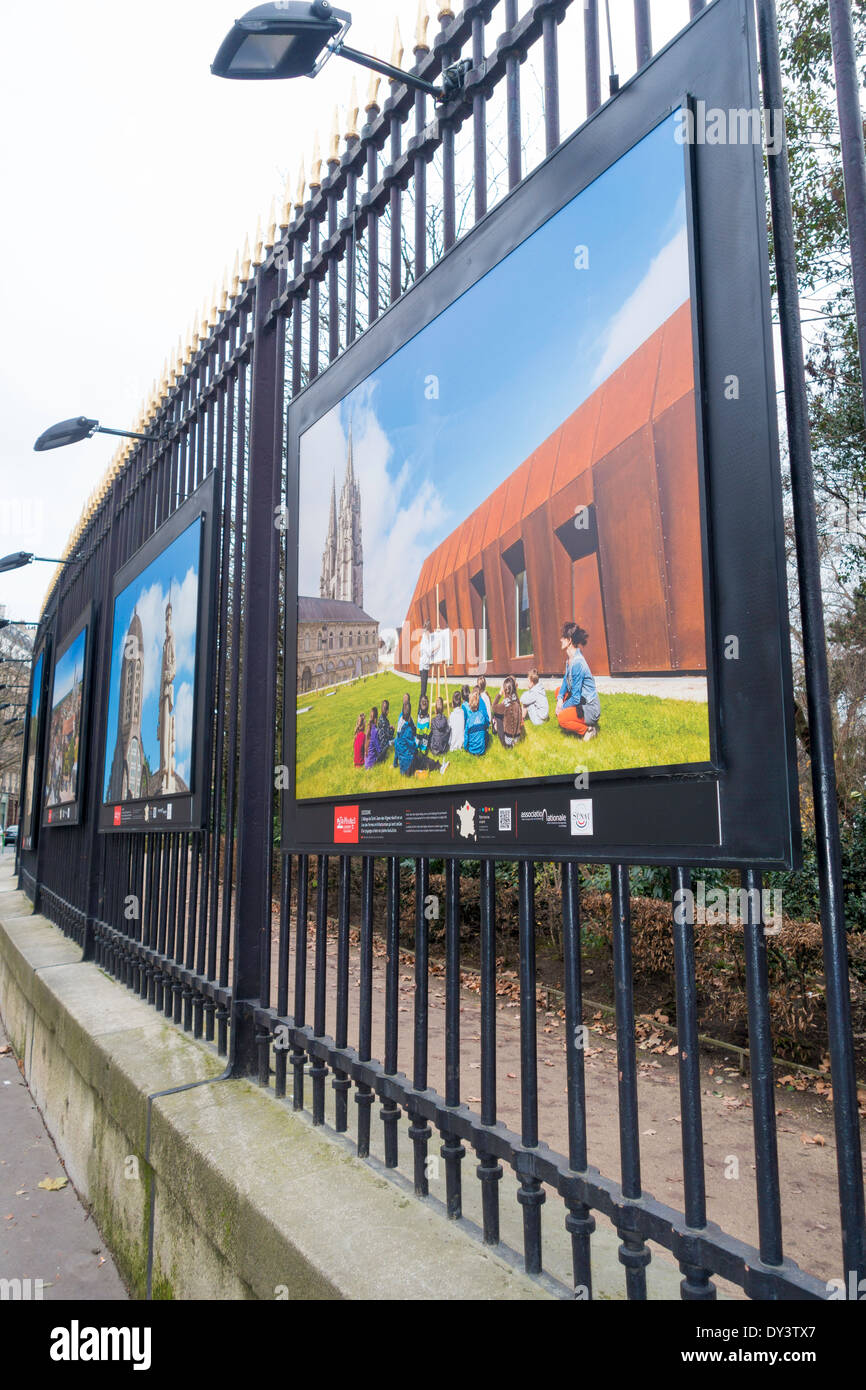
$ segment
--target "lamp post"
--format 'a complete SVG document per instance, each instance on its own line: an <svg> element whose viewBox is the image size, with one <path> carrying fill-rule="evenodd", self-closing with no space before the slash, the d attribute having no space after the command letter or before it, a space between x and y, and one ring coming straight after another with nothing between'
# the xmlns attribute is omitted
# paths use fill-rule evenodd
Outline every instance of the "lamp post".
<svg viewBox="0 0 866 1390"><path fill-rule="evenodd" d="M75 556L65 559L56 559L49 557L40 557L30 552L16 552L0 558L0 573L11 571L24 567L34 562L43 562L58 565L66 565L80 562ZM38 626L38 624L29 622L15 623L10 620L0 620L0 628L10 625L22 627Z"/></svg>
<svg viewBox="0 0 866 1390"><path fill-rule="evenodd" d="M304 76L315 77L331 55L340 56L426 94L441 102L455 98L462 92L466 75L473 68L470 60L462 60L446 68L439 86L348 46L344 40L352 22L350 13L335 8L326 0L277 0L277 3L259 5L237 20L221 45L211 67L213 75L240 80L273 80Z"/></svg>

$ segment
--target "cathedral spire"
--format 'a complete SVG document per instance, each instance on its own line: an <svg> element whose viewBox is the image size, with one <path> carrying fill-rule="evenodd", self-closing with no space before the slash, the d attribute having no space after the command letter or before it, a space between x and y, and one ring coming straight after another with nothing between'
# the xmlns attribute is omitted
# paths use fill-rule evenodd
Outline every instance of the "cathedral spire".
<svg viewBox="0 0 866 1390"><path fill-rule="evenodd" d="M352 415L350 414L348 434L347 457L347 468L346 472L347 478L350 484L354 481L353 460L353 435L352 430L353 424Z"/></svg>

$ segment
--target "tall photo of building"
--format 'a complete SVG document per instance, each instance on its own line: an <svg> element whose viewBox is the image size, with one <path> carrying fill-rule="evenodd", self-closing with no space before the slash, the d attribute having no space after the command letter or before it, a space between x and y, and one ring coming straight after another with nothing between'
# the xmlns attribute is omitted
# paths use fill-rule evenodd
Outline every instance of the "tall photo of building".
<svg viewBox="0 0 866 1390"><path fill-rule="evenodd" d="M110 803L145 801L187 793L191 786L201 530L198 520L180 535L117 596L115 603L103 801Z"/></svg>
<svg viewBox="0 0 866 1390"><path fill-rule="evenodd" d="M354 472L352 426L350 420L346 450L345 474L337 507L336 479L332 476L328 522L322 555L319 596L299 596L297 656L298 691L303 693L374 674L378 667L379 623L364 610L364 565L361 490Z"/></svg>

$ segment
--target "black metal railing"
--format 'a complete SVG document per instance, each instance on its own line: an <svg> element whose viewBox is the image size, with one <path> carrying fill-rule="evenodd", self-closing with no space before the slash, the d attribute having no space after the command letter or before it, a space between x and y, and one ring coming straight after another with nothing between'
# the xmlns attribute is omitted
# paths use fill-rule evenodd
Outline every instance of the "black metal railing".
<svg viewBox="0 0 866 1390"><path fill-rule="evenodd" d="M235 1066L352 1142L356 1153L411 1183L417 1196L472 1226L489 1246L519 1246L529 1274L549 1277L548 1253L564 1231L572 1269L555 1273L556 1287L591 1298L596 1219L615 1231L628 1298L645 1299L654 1244L679 1263L683 1299L712 1299L724 1279L754 1298L825 1298L826 1282L800 1269L783 1255L765 936L762 921L750 916L745 931L758 1236L749 1246L708 1221L693 928L670 917L674 947L683 1198L679 1212L643 1188L628 865L611 867L620 1169L618 1182L591 1166L581 954L580 865L563 865L561 902L564 979L564 1152L546 1146L550 1112L541 1108L534 865L518 869L519 1092L503 1119L497 951L497 864L480 863L477 1033L465 1037L461 968L461 861L445 860L443 976L432 974L427 860L416 861L412 960L401 960L401 861L338 856L333 884L328 857L297 855L286 845L275 876L271 797L282 698L280 595L281 535L273 520L284 498L285 406L501 195L529 173L521 86L527 60L538 60L544 157L561 141L561 96L572 84L560 58L564 38L582 53L586 118L602 103L603 10L595 0L467 0L457 16L442 2L436 38L415 48L415 71L431 80L460 56L472 60L464 95L432 113L427 97L395 82L382 106L373 92L362 125L311 179L307 197L287 209L274 245L261 247L154 410L160 441L138 444L103 490L46 605L41 628L59 640L91 599L100 605L96 672L109 668L111 576L209 475L216 477L218 548L213 597L216 629L205 829L177 834L98 834L98 757L107 721L107 679L95 679L85 816L80 826L41 830L36 851L20 853L21 885L34 903L103 967L175 1022L230 1055ZM812 744L844 1269L866 1277L866 1241L819 570L787 165L781 157L769 169ZM782 106L776 23L771 0L757 0L765 106ZM649 0L635 0L633 62L618 61L622 78L653 51ZM431 981L444 979L443 1020L431 1032ZM701 0L682 1L681 23L701 13ZM689 887L689 870L672 868L672 889ZM742 886L760 888L760 876L747 871Z"/></svg>

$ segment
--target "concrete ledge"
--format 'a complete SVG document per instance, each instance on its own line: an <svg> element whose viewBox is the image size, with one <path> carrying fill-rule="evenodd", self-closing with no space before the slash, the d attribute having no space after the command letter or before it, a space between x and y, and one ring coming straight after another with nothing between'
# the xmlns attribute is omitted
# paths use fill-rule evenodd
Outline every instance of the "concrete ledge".
<svg viewBox="0 0 866 1390"><path fill-rule="evenodd" d="M155 1182L153 1297L189 1299L546 1299L553 1296L299 1118L267 1092L246 1081L220 1081L153 1101L150 1165L144 1162L148 1094L190 1082L219 1077L224 1065L213 1049L185 1035L93 964L81 962L81 950L32 909L7 870L0 870L0 1012L26 1071L28 1082L77 1189L92 1206L94 1217L135 1296L145 1297L151 1185Z"/></svg>

